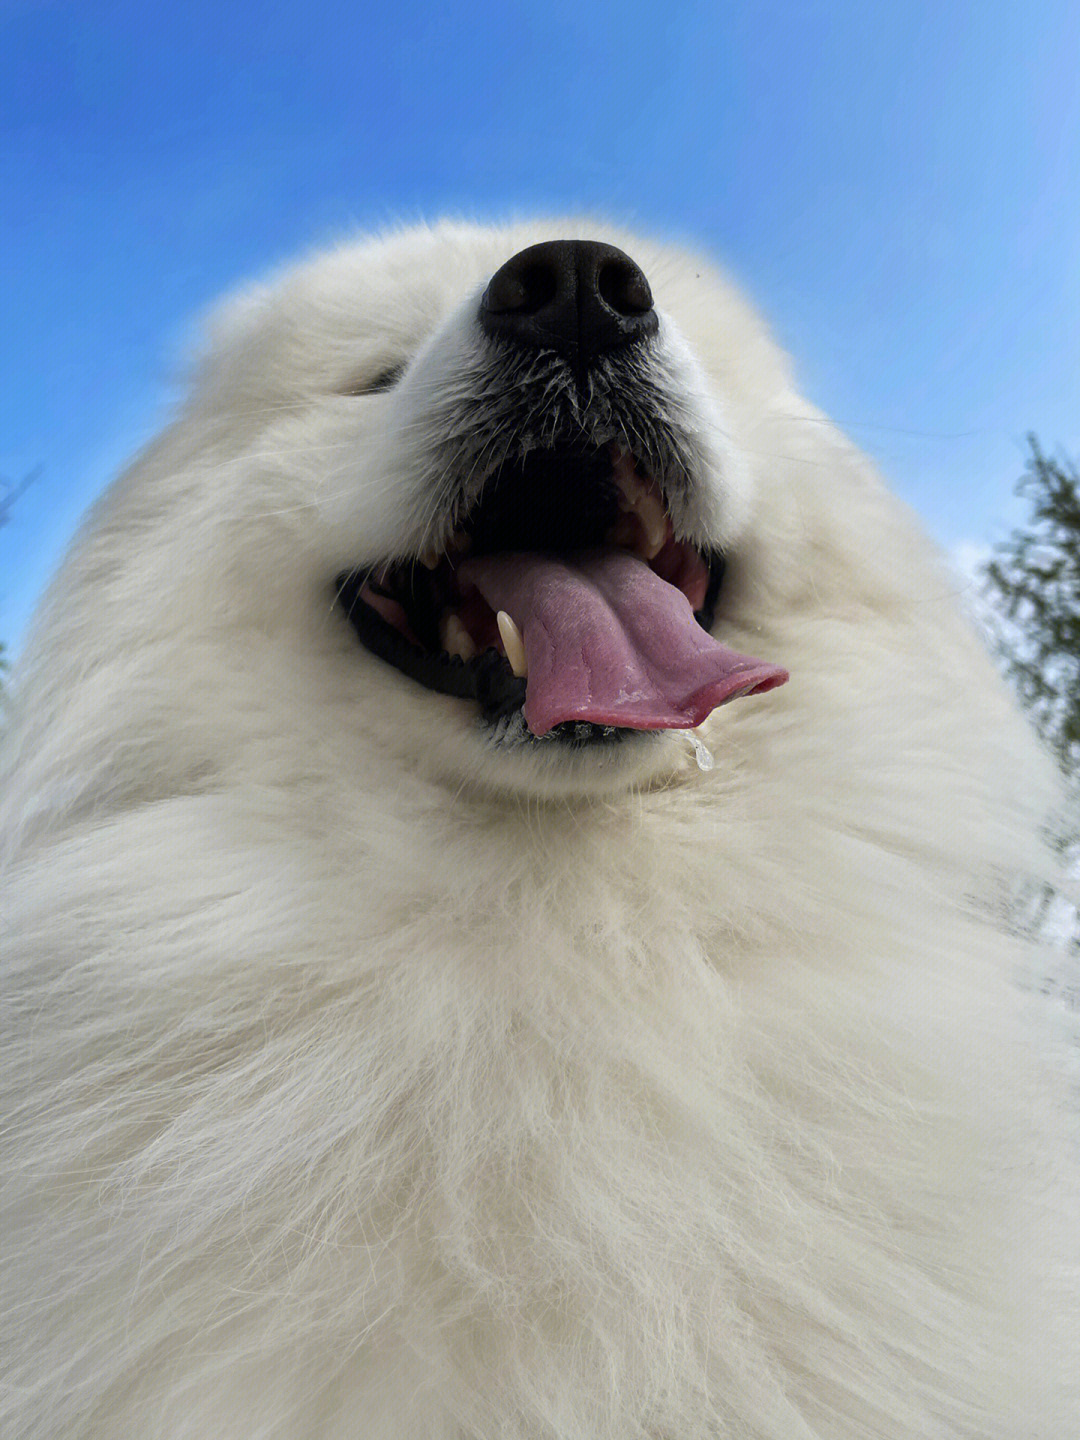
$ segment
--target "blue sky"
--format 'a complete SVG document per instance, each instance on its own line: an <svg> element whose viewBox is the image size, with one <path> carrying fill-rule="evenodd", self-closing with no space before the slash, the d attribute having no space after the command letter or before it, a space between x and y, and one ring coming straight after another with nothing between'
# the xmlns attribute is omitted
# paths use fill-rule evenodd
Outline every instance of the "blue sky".
<svg viewBox="0 0 1080 1440"><path fill-rule="evenodd" d="M0 14L0 264L5 282L0 347L0 476L10 482L42 467L0 531L0 637L17 646L31 608L88 501L168 413L193 317L226 288L303 250L367 226L452 212L488 218L530 210L595 212L712 249L752 293L795 358L805 390L865 446L942 544L990 543L1020 515L1012 495L1029 428L1051 449L1080 450L1080 12L1074 1L882 4L861 0L629 3L506 0L439 7L414 1L262 4L5 1Z"/></svg>

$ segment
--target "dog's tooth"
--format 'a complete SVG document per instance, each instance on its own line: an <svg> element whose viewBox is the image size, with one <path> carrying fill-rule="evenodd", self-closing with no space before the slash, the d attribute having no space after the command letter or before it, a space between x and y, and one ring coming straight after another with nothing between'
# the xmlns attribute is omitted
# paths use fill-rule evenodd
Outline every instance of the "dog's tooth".
<svg viewBox="0 0 1080 1440"><path fill-rule="evenodd" d="M645 542L644 555L651 560L662 549L666 539L667 529L667 516L659 496L653 488L643 492L635 508L636 515L641 524Z"/></svg>
<svg viewBox="0 0 1080 1440"><path fill-rule="evenodd" d="M626 462L621 461L614 466L613 475L618 491L618 504L621 511L637 511L649 491L635 469L631 458Z"/></svg>
<svg viewBox="0 0 1080 1440"><path fill-rule="evenodd" d="M451 535L446 548L449 551L454 551L460 554L466 552L471 546L471 536L466 533L463 529L457 529Z"/></svg>
<svg viewBox="0 0 1080 1440"><path fill-rule="evenodd" d="M519 677L526 677L528 672L527 658L522 635L512 618L504 611L499 611L496 617L499 630L509 663L514 674Z"/></svg>
<svg viewBox="0 0 1080 1440"><path fill-rule="evenodd" d="M639 512L639 518L645 535L645 557L650 560L654 558L664 546L667 536L667 518L657 501L658 513L649 513Z"/></svg>
<svg viewBox="0 0 1080 1440"><path fill-rule="evenodd" d="M428 547L420 553L419 560L429 570L434 570L437 566L439 562L439 552L433 547Z"/></svg>
<svg viewBox="0 0 1080 1440"><path fill-rule="evenodd" d="M644 481L636 472L632 458L620 453L612 469L618 490L618 506L622 513L618 525L626 534L626 527L622 525L622 516L635 515L640 522L643 538L635 547L647 559L651 560L663 548L667 534L667 515L662 500L655 483Z"/></svg>
<svg viewBox="0 0 1080 1440"><path fill-rule="evenodd" d="M477 650L475 643L456 612L446 611L440 622L440 638L443 648L449 653L468 661L475 657Z"/></svg>

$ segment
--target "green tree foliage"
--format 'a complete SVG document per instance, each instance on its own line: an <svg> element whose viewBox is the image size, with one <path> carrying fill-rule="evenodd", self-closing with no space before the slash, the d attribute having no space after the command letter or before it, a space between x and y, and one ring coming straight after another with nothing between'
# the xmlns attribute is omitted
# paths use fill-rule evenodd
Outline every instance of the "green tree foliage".
<svg viewBox="0 0 1080 1440"><path fill-rule="evenodd" d="M1029 436L1030 455L1016 492L1030 502L1029 520L998 546L983 572L991 643L1004 673L1066 777L1065 813L1047 818L1047 837L1060 856L1066 877L1064 890L1044 881L1025 888L1017 903L1016 918L1023 929L1043 937L1066 961L1036 979L1044 993L1058 995L1072 1010L1080 1010L1080 909L1076 903L1075 880L1080 877L1080 477L1074 462L1047 458L1034 436Z"/></svg>
<svg viewBox="0 0 1080 1440"><path fill-rule="evenodd" d="M1045 457L1035 437L1029 436L1030 454L1026 471L1016 491L1030 502L1030 520L998 546L985 571L987 594L994 611L1003 621L998 630L997 645L1002 666L1040 734L1070 778L1080 782L1080 476L1073 462Z"/></svg>

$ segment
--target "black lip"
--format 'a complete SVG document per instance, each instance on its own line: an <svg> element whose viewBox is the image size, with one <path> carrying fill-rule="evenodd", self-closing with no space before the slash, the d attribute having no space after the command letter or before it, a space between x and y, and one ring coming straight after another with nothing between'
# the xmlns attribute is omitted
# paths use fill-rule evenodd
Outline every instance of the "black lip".
<svg viewBox="0 0 1080 1440"><path fill-rule="evenodd" d="M374 654L430 690L478 703L485 718L493 721L520 708L525 700L526 680L514 674L504 655L491 648L468 661L441 651L425 651L413 645L361 597L361 592L374 567L338 576L335 582L336 596L362 645Z"/></svg>

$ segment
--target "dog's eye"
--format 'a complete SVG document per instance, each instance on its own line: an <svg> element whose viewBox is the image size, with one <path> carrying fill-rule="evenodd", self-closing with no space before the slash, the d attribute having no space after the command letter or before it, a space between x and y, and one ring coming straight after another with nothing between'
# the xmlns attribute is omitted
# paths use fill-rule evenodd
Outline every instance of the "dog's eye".
<svg viewBox="0 0 1080 1440"><path fill-rule="evenodd" d="M372 378L346 383L339 392L342 396L362 396L389 390L399 381L405 370L405 364L402 363L388 368Z"/></svg>

